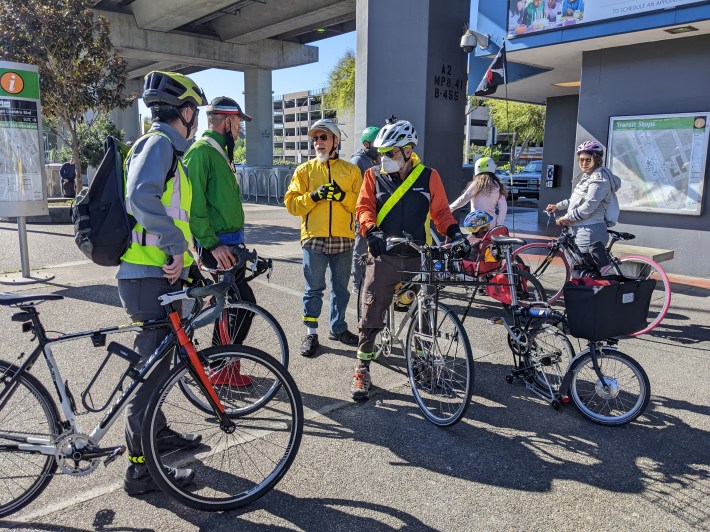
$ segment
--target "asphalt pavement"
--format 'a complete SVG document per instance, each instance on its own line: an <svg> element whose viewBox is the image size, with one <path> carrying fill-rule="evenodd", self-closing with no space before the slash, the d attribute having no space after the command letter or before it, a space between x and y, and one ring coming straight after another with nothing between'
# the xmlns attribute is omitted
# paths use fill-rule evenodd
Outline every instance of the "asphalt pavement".
<svg viewBox="0 0 710 532"><path fill-rule="evenodd" d="M287 336L291 353L289 368L302 392L306 415L304 439L292 468L271 493L241 511L212 514L184 508L160 493L131 499L121 490L124 464L121 459L87 477L56 476L42 495L20 513L0 522L0 526L29 530L513 530L710 530L710 292L703 283L675 284L671 309L664 323L647 336L623 341L619 348L639 361L651 379L652 402L644 415L626 427L611 428L595 425L581 417L570 404L556 411L517 382L509 386L504 379L512 363L504 329L488 324L488 318L502 314L500 306L488 298L476 303L465 324L473 347L476 377L473 401L464 420L449 429L436 428L420 415L408 385L403 359L399 353L372 367L374 389L370 401L359 405L350 400L349 388L355 363L354 348L328 341L325 328L321 333L322 350L311 360L297 355L304 329L300 321L303 284L298 222L281 207L246 205L247 241L276 265L270 283L262 276L253 283L259 303L278 318ZM28 225L30 268L55 275L49 282L30 285L11 284L20 266L16 225L0 222L0 283L0 291L58 293L66 298L40 306L48 330L70 332L129 322L119 302L113 269L94 266L75 248L70 225ZM81 393L102 360L105 352L86 343L61 344L55 355L76 397ZM0 359L12 361L33 345L10 318L11 309L0 306ZM464 309L463 293L452 290L446 302L460 310ZM121 443L123 426L114 426L102 443ZM86 431L96 423L97 415L83 414L78 421ZM47 383L47 369L39 362L31 372ZM354 302L351 298L347 316L352 331L356 330Z"/></svg>

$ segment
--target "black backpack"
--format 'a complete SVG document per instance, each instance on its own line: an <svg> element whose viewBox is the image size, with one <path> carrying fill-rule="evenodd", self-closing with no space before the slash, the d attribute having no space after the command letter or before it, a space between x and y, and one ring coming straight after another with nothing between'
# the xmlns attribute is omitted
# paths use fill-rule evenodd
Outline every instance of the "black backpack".
<svg viewBox="0 0 710 532"><path fill-rule="evenodd" d="M104 266L116 266L120 264L120 258L130 245L132 229L136 223L134 218L126 212L125 203L124 161L128 154L129 147L114 137L109 135L104 142L105 153L91 184L78 194L72 208L72 220L74 224L75 241L80 250L96 264Z"/></svg>

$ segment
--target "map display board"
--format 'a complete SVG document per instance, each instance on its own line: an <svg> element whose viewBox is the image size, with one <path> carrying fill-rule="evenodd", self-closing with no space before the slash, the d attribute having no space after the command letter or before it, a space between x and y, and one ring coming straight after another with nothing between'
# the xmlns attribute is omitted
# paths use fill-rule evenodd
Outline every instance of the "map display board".
<svg viewBox="0 0 710 532"><path fill-rule="evenodd" d="M41 116L39 97L39 78L36 66L0 61L0 216L23 216L44 214L48 213L44 172L44 152L42 143Z"/></svg>
<svg viewBox="0 0 710 532"><path fill-rule="evenodd" d="M523 35L548 30L560 29L581 24L629 16L637 16L660 10L667 10L686 5L702 3L702 0L509 0L508 19L508 32L509 36Z"/></svg>
<svg viewBox="0 0 710 532"><path fill-rule="evenodd" d="M710 112L686 113L688 114L611 117L607 158L607 167L615 174L621 178L622 184L617 196L622 210L694 215L700 215L707 161L710 124Z"/></svg>

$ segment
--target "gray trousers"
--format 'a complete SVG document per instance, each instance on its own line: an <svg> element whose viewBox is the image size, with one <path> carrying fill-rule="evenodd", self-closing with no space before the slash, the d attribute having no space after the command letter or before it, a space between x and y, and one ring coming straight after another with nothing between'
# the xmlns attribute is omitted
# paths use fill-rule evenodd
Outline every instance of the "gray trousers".
<svg viewBox="0 0 710 532"><path fill-rule="evenodd" d="M141 279L118 279L119 295L123 306L132 321L142 321L166 318L166 309L159 304L158 297L169 292L179 290L180 284L171 284L165 279L151 278ZM142 454L141 434L146 407L151 395L171 366L171 356L166 356L160 361L151 374L126 407L126 425L125 434L129 454L136 456ZM165 337L170 333L170 328L160 328L143 331L137 334L134 343L134 348L141 356L141 361L137 368L141 368ZM165 418L161 415L160 424L165 425Z"/></svg>

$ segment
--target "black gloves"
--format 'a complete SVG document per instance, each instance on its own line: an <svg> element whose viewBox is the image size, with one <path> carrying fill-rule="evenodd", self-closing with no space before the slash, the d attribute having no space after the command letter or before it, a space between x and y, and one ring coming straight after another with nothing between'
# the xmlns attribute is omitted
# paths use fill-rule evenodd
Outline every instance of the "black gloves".
<svg viewBox="0 0 710 532"><path fill-rule="evenodd" d="M342 202L345 197L345 193L335 181L328 183L321 186L310 194L311 199L315 202L321 201L322 200Z"/></svg>
<svg viewBox="0 0 710 532"><path fill-rule="evenodd" d="M461 232L458 224L453 224L446 231L449 241L453 243L458 241L456 248L452 250L455 256L459 258L467 257L471 249L471 246L466 237Z"/></svg>
<svg viewBox="0 0 710 532"><path fill-rule="evenodd" d="M338 181L333 181L332 184L332 200L340 202L342 202L345 197L345 193L340 187L337 182Z"/></svg>
<svg viewBox="0 0 710 532"><path fill-rule="evenodd" d="M374 225L367 231L366 235L369 251L372 256L376 258L386 252L386 239L384 233L375 226Z"/></svg>
<svg viewBox="0 0 710 532"><path fill-rule="evenodd" d="M310 194L311 199L315 202L321 201L322 200L327 199L329 194L332 194L332 184L326 184L321 186Z"/></svg>

